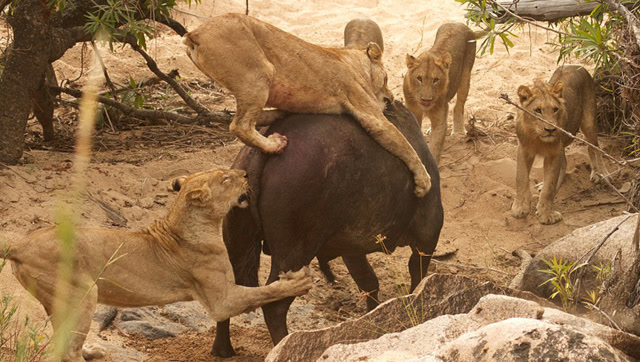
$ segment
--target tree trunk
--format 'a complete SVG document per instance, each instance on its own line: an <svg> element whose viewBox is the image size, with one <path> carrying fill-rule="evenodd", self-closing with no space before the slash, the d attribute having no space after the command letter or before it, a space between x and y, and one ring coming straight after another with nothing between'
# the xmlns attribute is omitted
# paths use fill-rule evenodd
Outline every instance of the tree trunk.
<svg viewBox="0 0 640 362"><path fill-rule="evenodd" d="M34 0L22 0L17 2L13 15L8 17L8 21L13 30L14 43L9 47L4 70L0 79L0 133L0 162L11 164L17 163L23 154L26 122L32 106L32 96L43 82L50 52L49 13L44 1Z"/></svg>

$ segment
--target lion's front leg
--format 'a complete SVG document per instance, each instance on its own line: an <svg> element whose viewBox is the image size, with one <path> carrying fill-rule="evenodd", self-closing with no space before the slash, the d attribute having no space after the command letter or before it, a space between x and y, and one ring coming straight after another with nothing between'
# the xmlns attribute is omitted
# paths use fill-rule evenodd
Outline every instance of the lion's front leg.
<svg viewBox="0 0 640 362"><path fill-rule="evenodd" d="M529 180L530 171L535 158L535 154L527 152L526 148L519 144L517 149L516 190L516 197L511 209L512 215L516 218L523 218L530 214L531 194Z"/></svg>
<svg viewBox="0 0 640 362"><path fill-rule="evenodd" d="M561 154L545 157L544 162L544 182L542 191L538 202L536 214L540 223L548 225L550 224L554 224L562 220L562 216L560 212L553 210L553 204L558 184L560 173L562 169L562 164L564 157L564 150L562 150Z"/></svg>
<svg viewBox="0 0 640 362"><path fill-rule="evenodd" d="M447 124L448 104L446 103L441 108L435 109L431 112L429 112L429 116L431 123L432 132L429 141L429 147L437 163L439 164L447 131Z"/></svg>
<svg viewBox="0 0 640 362"><path fill-rule="evenodd" d="M313 287L313 280L311 276L309 268L306 267L298 271L282 273L279 280L265 286L255 287L240 286L228 280L224 282L223 287L219 285L206 285L202 284L200 289L197 292L197 298L205 307L210 315L216 322L223 321L237 315L254 310L262 305L292 296L299 296L307 293Z"/></svg>

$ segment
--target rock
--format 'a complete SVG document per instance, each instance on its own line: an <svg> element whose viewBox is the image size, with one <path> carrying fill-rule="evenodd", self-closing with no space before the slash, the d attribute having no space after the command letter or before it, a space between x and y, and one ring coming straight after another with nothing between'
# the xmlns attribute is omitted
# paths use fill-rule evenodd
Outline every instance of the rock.
<svg viewBox="0 0 640 362"><path fill-rule="evenodd" d="M158 315L157 311L157 307L143 307L141 308L123 308L120 312L114 323L119 328L128 334L138 335L153 339L169 337L173 337L189 329L181 324L173 322Z"/></svg>
<svg viewBox="0 0 640 362"><path fill-rule="evenodd" d="M154 205L155 204L154 199L153 197L144 197L146 198L141 198L139 201L139 206L144 209L151 209Z"/></svg>
<svg viewBox="0 0 640 362"><path fill-rule="evenodd" d="M324 351L316 361L388 361L409 360L432 361L498 361L559 360L626 361L640 357L640 338L552 308L545 308L533 301L501 295L488 295L481 298L468 314L443 315L401 332L388 334L377 339L355 344L335 344ZM288 351L286 359L293 361L303 360ZM353 328L367 328L367 324L359 324ZM267 359L275 357L270 353Z"/></svg>
<svg viewBox="0 0 640 362"><path fill-rule="evenodd" d="M540 270L550 269L542 260L561 259L565 261L581 263L585 261L588 253L619 225L619 229L610 236L591 260L589 265L583 267L584 275L581 286L584 291L596 291L602 285L602 281L597 280L597 270L592 266L600 266L613 265L614 272L618 273L615 277L618 281L622 279L623 272L631 269L634 254L632 246L632 241L637 221L638 215L619 216L591 225L580 228L552 243L542 250L528 263L520 279L514 278L510 286L519 289L531 292L539 296L547 298L554 292L550 282L541 286L550 276ZM636 335L640 335L640 306L630 309L625 306L624 296L616 296L611 292L602 297L601 308L605 313L613 318L620 327ZM607 323L600 313L592 313L591 317L603 323Z"/></svg>
<svg viewBox="0 0 640 362"><path fill-rule="evenodd" d="M366 341L378 338L387 333L395 333L442 315L466 313L470 311L482 297L488 294L500 294L516 296L535 300L540 303L549 305L546 301L528 293L502 287L490 282L479 281L462 276L439 274L432 274L425 278L411 295L389 300L359 319L344 322L328 328L319 330L294 332L283 339L267 356L266 361L313 360L319 358L326 349L334 344L346 341Z"/></svg>
<svg viewBox="0 0 640 362"><path fill-rule="evenodd" d="M487 325L475 331L468 333L449 343L436 352L439 359L443 361L537 361L631 361L626 356L598 338L588 335L566 326L557 325L534 319L513 318Z"/></svg>

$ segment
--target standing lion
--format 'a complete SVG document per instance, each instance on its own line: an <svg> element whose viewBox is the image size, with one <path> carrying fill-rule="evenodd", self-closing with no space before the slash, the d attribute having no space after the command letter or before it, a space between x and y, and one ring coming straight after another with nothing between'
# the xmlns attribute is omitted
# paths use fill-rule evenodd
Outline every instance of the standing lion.
<svg viewBox="0 0 640 362"><path fill-rule="evenodd" d="M517 194L511 209L512 215L517 218L525 217L530 213L531 193L529 183L529 174L536 155L544 156L544 181L536 212L539 221L543 224L553 224L562 220L562 214L553 208L554 197L564 178L567 163L565 149L574 139L558 130L560 127L573 135L580 129L591 144L598 146L596 119L596 99L593 79L586 69L579 66L569 65L558 67L548 83L536 79L532 88L521 84L517 92L522 108L552 123L550 124L541 121L527 112L520 111L516 123L516 133L518 138L516 184ZM591 167L591 182L597 182L601 176L608 174L600 153L590 146L588 150Z"/></svg>

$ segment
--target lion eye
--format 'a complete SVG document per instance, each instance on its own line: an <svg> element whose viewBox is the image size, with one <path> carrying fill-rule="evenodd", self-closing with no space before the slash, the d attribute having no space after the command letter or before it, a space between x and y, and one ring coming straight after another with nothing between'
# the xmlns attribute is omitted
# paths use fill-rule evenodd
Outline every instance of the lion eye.
<svg viewBox="0 0 640 362"><path fill-rule="evenodd" d="M535 113L542 114L542 112L541 108L537 108L533 111L535 111Z"/></svg>
<svg viewBox="0 0 640 362"><path fill-rule="evenodd" d="M421 76L417 76L416 78L419 83L422 83L423 79Z"/></svg>
<svg viewBox="0 0 640 362"><path fill-rule="evenodd" d="M222 182L222 184L228 183L230 180L231 179L230 176L224 176Z"/></svg>
<svg viewBox="0 0 640 362"><path fill-rule="evenodd" d="M434 78L433 83L434 85L439 83L440 79L439 81L439 78Z"/></svg>
<svg viewBox="0 0 640 362"><path fill-rule="evenodd" d="M553 110L554 113L556 113L560 110L559 109L558 107L554 107Z"/></svg>

